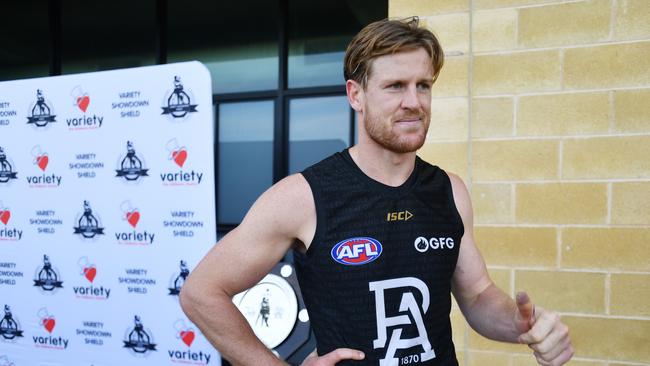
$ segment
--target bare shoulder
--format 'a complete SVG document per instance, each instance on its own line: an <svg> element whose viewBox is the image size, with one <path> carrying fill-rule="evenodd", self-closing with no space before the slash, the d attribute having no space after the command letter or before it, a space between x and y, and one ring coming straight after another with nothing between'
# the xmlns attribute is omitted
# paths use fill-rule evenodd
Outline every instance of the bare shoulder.
<svg viewBox="0 0 650 366"><path fill-rule="evenodd" d="M286 238L294 238L304 242L311 239L308 232L315 229L316 211L311 189L305 178L300 174L294 174L284 178L275 184L260 196L242 222L242 226L249 226L264 227Z"/></svg>
<svg viewBox="0 0 650 366"><path fill-rule="evenodd" d="M448 175L451 182L454 200L457 208L463 220L466 224L472 222L473 211L469 192L463 180L457 175L451 172L447 172Z"/></svg>

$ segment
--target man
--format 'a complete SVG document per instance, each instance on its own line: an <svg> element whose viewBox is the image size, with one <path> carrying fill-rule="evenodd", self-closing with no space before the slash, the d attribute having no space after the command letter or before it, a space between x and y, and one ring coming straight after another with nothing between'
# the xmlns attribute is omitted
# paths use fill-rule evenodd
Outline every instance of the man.
<svg viewBox="0 0 650 366"><path fill-rule="evenodd" d="M566 327L555 313L534 307L525 293L518 294L516 302L497 288L489 278L484 262L474 242L472 209L469 195L461 179L417 158L416 150L424 144L430 120L431 88L443 64L443 54L435 36L412 19L403 21L386 20L370 24L353 39L346 52L345 73L348 99L360 122L358 144L276 184L258 199L239 226L222 239L207 255L191 274L181 293L181 305L190 318L225 357L238 365L284 365L254 335L250 327L231 301L232 296L256 284L290 249L294 249L298 276L317 341L317 353L306 359L303 365L457 365L449 317L451 291L470 325L481 334L491 339L529 344L541 365L562 365L570 359L573 352Z"/></svg>

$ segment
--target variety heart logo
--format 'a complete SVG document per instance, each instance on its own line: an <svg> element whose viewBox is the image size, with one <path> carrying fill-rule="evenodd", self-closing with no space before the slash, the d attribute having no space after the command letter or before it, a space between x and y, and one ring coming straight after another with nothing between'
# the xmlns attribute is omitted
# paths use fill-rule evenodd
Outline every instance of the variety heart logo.
<svg viewBox="0 0 650 366"><path fill-rule="evenodd" d="M92 283L97 273L97 271L95 267L85 267L83 270L84 275L87 279L89 281Z"/></svg>
<svg viewBox="0 0 650 366"><path fill-rule="evenodd" d="M177 150L172 153L172 156L175 162L178 166L182 168L186 160L188 155L187 151L183 148L178 150Z"/></svg>
<svg viewBox="0 0 650 366"><path fill-rule="evenodd" d="M195 338L195 334L194 331L190 330L188 331L181 331L180 334L182 340L189 348L193 342Z"/></svg>
<svg viewBox="0 0 650 366"><path fill-rule="evenodd" d="M140 213L136 210L129 212L126 215L127 220L132 227L135 228L137 225L139 221L140 217Z"/></svg>
<svg viewBox="0 0 650 366"><path fill-rule="evenodd" d="M85 113L87 109L90 102L90 100L89 96L85 95L81 97L78 97L77 100L77 106Z"/></svg>
<svg viewBox="0 0 650 366"><path fill-rule="evenodd" d="M41 155L36 158L36 159L38 167L44 172L49 162L49 157L46 155Z"/></svg>
<svg viewBox="0 0 650 366"><path fill-rule="evenodd" d="M53 330L55 326L56 321L55 320L53 317L48 317L50 318L44 318L42 321L42 323L45 328L48 332L48 333L52 333Z"/></svg>
<svg viewBox="0 0 650 366"><path fill-rule="evenodd" d="M6 226L11 216L11 212L8 210L3 210L1 211L0 212L0 221Z"/></svg>

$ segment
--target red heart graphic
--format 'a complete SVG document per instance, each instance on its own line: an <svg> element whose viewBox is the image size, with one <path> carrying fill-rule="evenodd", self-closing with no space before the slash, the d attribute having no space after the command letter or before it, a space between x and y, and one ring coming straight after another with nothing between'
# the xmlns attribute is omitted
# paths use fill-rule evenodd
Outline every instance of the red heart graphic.
<svg viewBox="0 0 650 366"><path fill-rule="evenodd" d="M41 155L36 158L37 164L39 168L44 172L49 162L49 157L46 155Z"/></svg>
<svg viewBox="0 0 650 366"><path fill-rule="evenodd" d="M51 334L55 326L55 319L52 317L48 317L50 318L44 318L42 321L43 324L46 330Z"/></svg>
<svg viewBox="0 0 650 366"><path fill-rule="evenodd" d="M174 151L172 154L172 156L175 162L178 166L182 168L186 160L188 155L187 151L183 148L182 149Z"/></svg>
<svg viewBox="0 0 650 366"><path fill-rule="evenodd" d="M190 347L193 342L195 338L195 334L194 331L190 330L188 331L181 331L180 333L182 341L189 347Z"/></svg>
<svg viewBox="0 0 650 366"><path fill-rule="evenodd" d="M97 271L95 267L87 267L83 269L84 276L92 283L97 273Z"/></svg>
<svg viewBox="0 0 650 366"><path fill-rule="evenodd" d="M11 212L8 210L3 210L1 211L0 212L0 221L6 226L11 216Z"/></svg>
<svg viewBox="0 0 650 366"><path fill-rule="evenodd" d="M140 217L140 213L136 210L129 212L126 215L127 220L132 227L135 228L137 225L139 221Z"/></svg>
<svg viewBox="0 0 650 366"><path fill-rule="evenodd" d="M85 113L90 102L90 100L89 96L85 95L81 97L78 97L77 100L77 106Z"/></svg>

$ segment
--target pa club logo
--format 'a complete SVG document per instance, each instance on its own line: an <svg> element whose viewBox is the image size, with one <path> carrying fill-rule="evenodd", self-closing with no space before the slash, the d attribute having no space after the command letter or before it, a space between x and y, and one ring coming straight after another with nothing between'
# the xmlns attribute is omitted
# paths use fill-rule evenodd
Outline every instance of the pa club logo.
<svg viewBox="0 0 650 366"><path fill-rule="evenodd" d="M31 112L31 116L27 117L28 121L27 123L37 127L43 127L47 126L50 122L56 122L55 116L50 106L49 101L46 101L44 96L42 90L38 89L37 91L36 102L32 105Z"/></svg>
<svg viewBox="0 0 650 366"><path fill-rule="evenodd" d="M367 237L357 237L344 240L338 243L332 248L331 253L332 258L338 263L346 265L361 265L369 263L379 258L382 252L382 245L378 240Z"/></svg>
<svg viewBox="0 0 650 366"><path fill-rule="evenodd" d="M48 255L43 255L43 265L37 269L34 281L34 286L40 287L42 291L52 293L62 287L63 281L61 281L57 270L53 267L51 263Z"/></svg>
<svg viewBox="0 0 650 366"><path fill-rule="evenodd" d="M170 282L170 287L168 288L169 292L169 295L173 295L178 296L183 285L188 277L190 272L185 261L180 259L180 272L174 276L172 276L172 280Z"/></svg>
<svg viewBox="0 0 650 366"><path fill-rule="evenodd" d="M196 107L199 105L191 103L192 99L188 93L184 89L179 76L174 76L174 89L167 98L166 106L162 107L163 110L162 115L167 115L172 117L175 119L180 119L186 117L190 113L197 112Z"/></svg>
<svg viewBox="0 0 650 366"><path fill-rule="evenodd" d="M77 216L77 226L73 227L74 229L74 234L81 235L82 238L89 239L95 238L96 235L103 235L104 228L100 227L100 222L93 213L88 201L84 200L83 205L84 210L82 214Z"/></svg>
<svg viewBox="0 0 650 366"><path fill-rule="evenodd" d="M4 149L0 146L0 183L8 183L13 179L17 179L17 172L15 171L10 159L8 159Z"/></svg>
<svg viewBox="0 0 650 366"><path fill-rule="evenodd" d="M138 180L141 176L148 176L148 170L144 167L142 159L137 155L134 147L132 141L127 141L127 153L122 157L119 165L119 169L116 170L116 177L123 178L127 181L134 181Z"/></svg>
<svg viewBox="0 0 650 366"><path fill-rule="evenodd" d="M123 347L128 349L136 355L145 355L152 351L157 351L151 332L145 329L139 316L135 314L134 319L134 324L133 328L129 328L126 333Z"/></svg>
<svg viewBox="0 0 650 366"><path fill-rule="evenodd" d="M20 337L23 337L23 332L17 319L14 319L10 309L9 305L5 304L4 307L4 316L2 320L0 320L0 336L5 340L14 340ZM0 362L0 366L2 365Z"/></svg>

